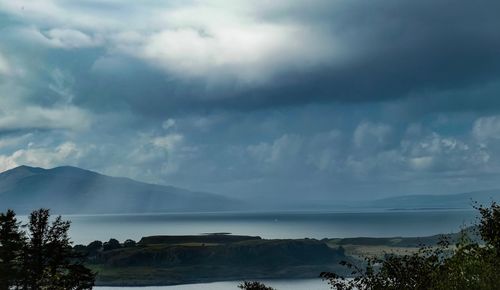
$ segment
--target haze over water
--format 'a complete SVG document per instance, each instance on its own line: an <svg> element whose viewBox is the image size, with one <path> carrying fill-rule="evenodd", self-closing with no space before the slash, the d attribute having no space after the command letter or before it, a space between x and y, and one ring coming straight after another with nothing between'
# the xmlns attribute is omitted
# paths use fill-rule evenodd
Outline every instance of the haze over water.
<svg viewBox="0 0 500 290"><path fill-rule="evenodd" d="M131 289L154 290L197 290L201 289L208 290L235 290L240 281L228 281L226 282L205 283L197 284L193 284L169 286L145 287L120 287L120 289ZM318 279L278 280L263 281L268 285L277 289L298 290L307 290L311 289L318 290L325 290L330 289L327 283L322 281L318 277ZM96 287L93 289L104 290L115 290L119 287Z"/></svg>
<svg viewBox="0 0 500 290"><path fill-rule="evenodd" d="M210 233L227 233L260 236L264 238L333 238L356 237L426 236L444 233L457 232L461 227L471 225L477 212L470 210L434 210L424 211L387 211L350 213L346 212L315 212L301 213L291 212L269 213L200 213L112 215L82 215L64 216L72 221L71 236L75 243L87 244L95 240L107 241L112 237L122 241L130 238L138 241L141 237L151 235L186 235Z"/></svg>

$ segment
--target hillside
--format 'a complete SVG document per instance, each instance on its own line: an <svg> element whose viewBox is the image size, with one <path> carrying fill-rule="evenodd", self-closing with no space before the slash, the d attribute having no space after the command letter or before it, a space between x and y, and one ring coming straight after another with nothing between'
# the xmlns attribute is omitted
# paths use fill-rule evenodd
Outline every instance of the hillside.
<svg viewBox="0 0 500 290"><path fill-rule="evenodd" d="M229 280L289 279L306 278L316 278L321 271L331 271L351 275L347 269L338 263L342 261L348 261L362 265L365 256L382 257L387 254L407 254L416 252L422 245L433 246L445 238L454 245L462 236L462 232L444 235L437 235L422 237L398 237L376 238L365 237L328 239L319 240L313 239L263 239L257 236L239 236L220 234L181 236L152 236L144 237L137 243L127 245L123 244L111 249L102 248L102 242L94 242L86 246L82 245L75 246L76 250L86 255L87 259L86 265L98 272L96 284L102 286L152 286L211 282ZM479 241L475 228L468 228L464 231L473 239Z"/></svg>
<svg viewBox="0 0 500 290"><path fill-rule="evenodd" d="M342 250L329 247L325 242L312 239L282 239L268 240L250 236L214 235L201 235L199 236L168 236L142 237L141 242L136 245L109 250L93 246L76 246L77 249L87 255L88 266L98 272L96 285L121 286L128 286L149 285L153 286L229 280L258 279L316 278L321 271L331 270L342 271L339 262L346 258Z"/></svg>
<svg viewBox="0 0 500 290"><path fill-rule="evenodd" d="M491 189L493 190L488 190L469 192L456 194L436 195L414 195L391 197L377 200L370 202L367 206L376 208L399 209L472 209L473 202L477 202L480 204L488 204L492 201L500 201L500 189Z"/></svg>
<svg viewBox="0 0 500 290"><path fill-rule="evenodd" d="M75 214L110 213L179 212L188 211L217 211L238 208L239 202L214 194L199 192L195 192L170 186L148 184L125 178L112 177L75 167L66 166L47 169L24 166L16 168L0 173L0 208L11 208L20 213L27 213L34 209L42 207L50 208L54 213Z"/></svg>

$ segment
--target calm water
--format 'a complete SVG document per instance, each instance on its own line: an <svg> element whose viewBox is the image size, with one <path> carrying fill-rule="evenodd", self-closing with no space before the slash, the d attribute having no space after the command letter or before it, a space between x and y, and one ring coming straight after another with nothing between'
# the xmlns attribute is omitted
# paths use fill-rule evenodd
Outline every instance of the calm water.
<svg viewBox="0 0 500 290"><path fill-rule="evenodd" d="M209 283L193 284L173 286L145 287L96 287L93 289L102 290L115 290L120 289L139 290L201 290L199 289L207 290L238 290L237 286L240 281L236 281L232 282L221 282ZM279 290L326 290L330 289L327 283L322 281L319 279L301 279L299 280L278 280L264 281L266 285L271 286Z"/></svg>
<svg viewBox="0 0 500 290"><path fill-rule="evenodd" d="M94 240L107 240L112 237L122 241L129 238L137 240L144 236L153 235L172 235L199 234L215 232L225 232L244 235L256 235L266 238L326 238L367 236L371 237L404 236L421 236L454 232L464 225L471 225L477 212L462 210L442 210L440 211L396 211L352 213L336 212L290 213L231 213L163 214L119 215L92 215L64 216L72 221L71 236L74 242L86 244Z"/></svg>
<svg viewBox="0 0 500 290"><path fill-rule="evenodd" d="M130 238L138 240L143 236L163 234L168 235L193 234L200 234L214 232L225 232L246 235L258 235L264 238L301 238L305 237L316 238L351 237L368 236L373 237L396 236L421 236L453 232L466 225L470 225L475 220L476 212L467 210L441 210L439 211L395 211L350 213L340 212L278 213L210 213L186 214L109 215L65 216L72 221L71 236L76 243L88 243L94 240L108 240L111 236L121 241ZM239 280L230 282L223 282L155 287L98 287L94 289L103 290L127 289L134 290L193 290L197 289L218 290L236 290ZM325 290L329 289L328 285L319 279L302 279L300 280L273 280L264 282L277 289L298 290Z"/></svg>

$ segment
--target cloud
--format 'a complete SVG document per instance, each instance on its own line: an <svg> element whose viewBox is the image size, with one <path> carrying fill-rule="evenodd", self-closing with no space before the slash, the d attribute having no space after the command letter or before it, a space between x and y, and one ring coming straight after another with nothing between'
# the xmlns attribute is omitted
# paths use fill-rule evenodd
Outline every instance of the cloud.
<svg viewBox="0 0 500 290"><path fill-rule="evenodd" d="M33 136L31 133L26 134L11 136L5 136L2 138L0 138L0 150L7 148L17 148L24 142Z"/></svg>
<svg viewBox="0 0 500 290"><path fill-rule="evenodd" d="M353 137L353 141L355 146L359 147L363 147L365 146L375 148L386 145L389 141L390 136L392 129L389 125L385 124L375 124L367 122L363 122L358 125L354 132Z"/></svg>
<svg viewBox="0 0 500 290"><path fill-rule="evenodd" d="M81 158L84 153L77 145L71 142L65 142L52 149L44 147L37 147L31 143L28 148L16 150L12 155L0 155L0 170L2 171L10 169L20 165L25 165L38 166L48 168L59 166L61 163L66 164L72 164Z"/></svg>
<svg viewBox="0 0 500 290"><path fill-rule="evenodd" d="M80 130L88 128L90 124L90 120L87 114L83 111L75 107L64 107L48 108L29 106L30 107L8 109L10 110L0 109L0 131L9 131L33 129L59 129Z"/></svg>
<svg viewBox="0 0 500 290"><path fill-rule="evenodd" d="M176 123L174 119L170 118L166 120L162 123L162 128L166 130L168 130L174 127L175 127L175 123Z"/></svg>
<svg viewBox="0 0 500 290"><path fill-rule="evenodd" d="M119 59L135 58L138 63L128 65L132 74L124 79L140 90L156 87L151 94L128 94L121 89L85 84L84 78L96 82L98 77L83 71L75 72L83 95L76 98L82 104L94 104L87 98L112 99L140 111L153 111L164 116L179 111L203 108L247 110L319 102L370 102L412 98L417 101L428 98L431 111L436 95L441 95L440 110L468 110L471 97L462 92L497 81L500 70L498 31L497 1L487 1L481 5L462 3L453 6L448 0L424 1L410 4L387 0L367 4L363 1L337 2L327 1L266 3L262 1L226 1L186 2L155 1L146 3L107 1L87 3L46 0L35 3L26 0L0 4L0 10L16 19L14 26L49 46L71 50L95 48L94 57L88 65L102 68L104 59L112 71L104 81L113 83L124 76L113 76L113 69L119 75L122 69ZM462 95L459 102L452 102L455 96L445 96L447 91ZM490 92L477 92L481 98Z"/></svg>
<svg viewBox="0 0 500 290"><path fill-rule="evenodd" d="M8 63L6 58L0 53L0 75L7 75L11 74L11 69L9 63Z"/></svg>
<svg viewBox="0 0 500 290"><path fill-rule="evenodd" d="M500 116L491 116L487 117L483 117L479 118L474 122L473 131L474 136L480 140L495 139L500 139Z"/></svg>
<svg viewBox="0 0 500 290"><path fill-rule="evenodd" d="M411 168L417 170L427 170L444 172L449 171L466 171L473 172L479 168L485 168L490 160L491 156L485 148L472 140L460 140L453 137L443 137L436 133L433 133L416 142L408 142L408 140L403 141L402 146L402 151Z"/></svg>
<svg viewBox="0 0 500 290"><path fill-rule="evenodd" d="M54 47L61 48L69 49L82 48L94 47L99 45L100 41L80 31L71 29L63 29L55 28L57 29L52 29L46 32L45 35L48 44Z"/></svg>
<svg viewBox="0 0 500 290"><path fill-rule="evenodd" d="M250 155L260 162L267 164L272 167L279 167L286 166L296 161L298 156L302 156L301 152L304 142L302 137L294 134L285 134L275 140L271 143L262 142L255 145L249 145L247 149Z"/></svg>
<svg viewBox="0 0 500 290"><path fill-rule="evenodd" d="M20 59L17 55L14 62L10 62L9 66L16 66L9 70L9 76L0 82L0 133L16 131L45 130L71 130L80 131L89 128L92 122L92 114L86 110L73 104L74 92L73 86L75 81L71 74L58 68L46 68L40 69L36 67L30 70L29 61ZM37 73L43 73L41 78Z"/></svg>
<svg viewBox="0 0 500 290"><path fill-rule="evenodd" d="M330 59L335 50L332 45L324 44L318 44L315 36L305 29L300 27L290 27L267 24L251 23L242 25L237 20L219 26L215 26L205 23L198 29L188 27L166 30L152 35L140 43L138 48L132 50L132 54L144 59L172 74L190 78L201 77L217 82L234 78L239 82L246 84L265 83L284 70L300 68L300 70L306 70Z"/></svg>
<svg viewBox="0 0 500 290"><path fill-rule="evenodd" d="M0 155L0 172L2 172L16 167L19 165L9 156Z"/></svg>
<svg viewBox="0 0 500 290"><path fill-rule="evenodd" d="M175 149L177 145L183 141L183 136L179 134L171 134L164 136L160 137L156 137L152 140L152 144L167 151L170 151Z"/></svg>
<svg viewBox="0 0 500 290"><path fill-rule="evenodd" d="M329 39L314 29L291 23L277 23L260 19L256 9L263 9L264 5L257 5L242 1L237 2L233 5L219 1L197 2L173 5L160 1L156 5L144 4L140 6L132 2L118 4L113 1L104 1L103 5L87 6L83 9L78 9L69 3L45 0L42 5L22 1L15 4L3 3L0 8L32 25L20 30L29 37L52 47L71 49L106 45L109 53L123 52L140 58L168 72L182 77L225 78L236 77L236 81L255 82L266 81L285 66L291 68L307 69L330 59L335 50ZM121 11L130 9L130 13L114 13L118 7ZM101 17L104 12L108 17Z"/></svg>
<svg viewBox="0 0 500 290"><path fill-rule="evenodd" d="M55 93L62 99L62 103L67 104L71 104L73 100L74 96L73 92L72 87L75 81L70 75L64 73L59 69L54 69L51 74L52 82L48 86L49 89Z"/></svg>
<svg viewBox="0 0 500 290"><path fill-rule="evenodd" d="M0 170L25 162L46 166L72 164L114 175L235 195L275 195L300 197L305 191L317 196L341 195L367 197L401 193L446 192L499 186L500 130L499 112L500 72L499 2L487 0L481 4L440 0L425 0L411 3L392 0L372 2L358 1L216 1L155 1L109 0L99 1L20 0L0 2L2 34L0 63Z"/></svg>
<svg viewBox="0 0 500 290"><path fill-rule="evenodd" d="M410 167L417 170L424 170L429 169L432 165L434 161L434 158L430 156L425 156L421 157L415 157L408 159Z"/></svg>
<svg viewBox="0 0 500 290"><path fill-rule="evenodd" d="M16 37L22 40L39 45L45 48L70 50L75 49L93 48L102 45L102 40L96 36L91 36L83 32L76 29L54 28L45 30L35 26L26 26L24 27L18 27L12 28L7 31L16 35Z"/></svg>

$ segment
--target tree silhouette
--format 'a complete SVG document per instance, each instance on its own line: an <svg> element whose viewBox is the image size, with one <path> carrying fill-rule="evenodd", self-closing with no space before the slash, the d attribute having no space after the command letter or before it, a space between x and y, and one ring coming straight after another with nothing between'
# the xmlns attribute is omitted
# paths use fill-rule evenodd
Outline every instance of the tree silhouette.
<svg viewBox="0 0 500 290"><path fill-rule="evenodd" d="M9 289L13 287L17 289L66 289L92 289L96 275L83 265L83 256L72 249L68 233L70 223L58 216L50 223L50 212L46 209L41 209L31 213L27 226L28 233L20 232L14 211L9 211L5 214L0 215L1 226L0 251L2 263L15 266L0 273L0 279L3 289ZM17 249L15 252L10 249ZM2 254L7 252L11 254Z"/></svg>
<svg viewBox="0 0 500 290"><path fill-rule="evenodd" d="M111 238L108 242L104 242L103 245L103 249L104 251L108 251L117 249L121 248L121 245L117 239Z"/></svg>
<svg viewBox="0 0 500 290"><path fill-rule="evenodd" d="M127 248L134 247L136 246L136 242L135 241L131 239L128 239L124 241L123 246L123 247Z"/></svg>
<svg viewBox="0 0 500 290"><path fill-rule="evenodd" d="M464 289L491 290L500 289L500 205L494 202L489 207L475 206L481 215L480 220L475 228L483 241L474 241L466 231L462 231L462 236L455 245L451 245L447 239L442 239L436 246L421 246L416 253L404 255L387 254L383 258L367 257L362 266L346 261L340 262L350 270L350 277L346 277L336 273L324 272L319 275L330 284L331 289L342 290L425 290L429 289L442 290L460 290ZM273 289L259 282L244 282L237 287L248 290L270 290Z"/></svg>
<svg viewBox="0 0 500 290"><path fill-rule="evenodd" d="M366 258L364 268L345 261L341 263L351 270L352 278L347 278L338 274L324 271L320 276L330 284L332 289L343 290L351 290L406 289L410 290L417 289L499 289L500 273L500 205L493 202L490 207L476 206L482 216L476 228L481 236L482 242L472 240L464 230L461 239L452 247L447 240L443 240L436 246L422 246L417 253L406 255L387 255L383 258Z"/></svg>
<svg viewBox="0 0 500 290"><path fill-rule="evenodd" d="M238 288L246 290L277 290L273 288L268 286L260 282L255 281L251 282L247 281L245 281L238 285Z"/></svg>
<svg viewBox="0 0 500 290"><path fill-rule="evenodd" d="M15 284L20 276L21 262L20 258L24 245L25 240L24 235L20 230L20 225L15 216L15 211L9 210L5 213L0 213L0 289L9 289L10 286Z"/></svg>

